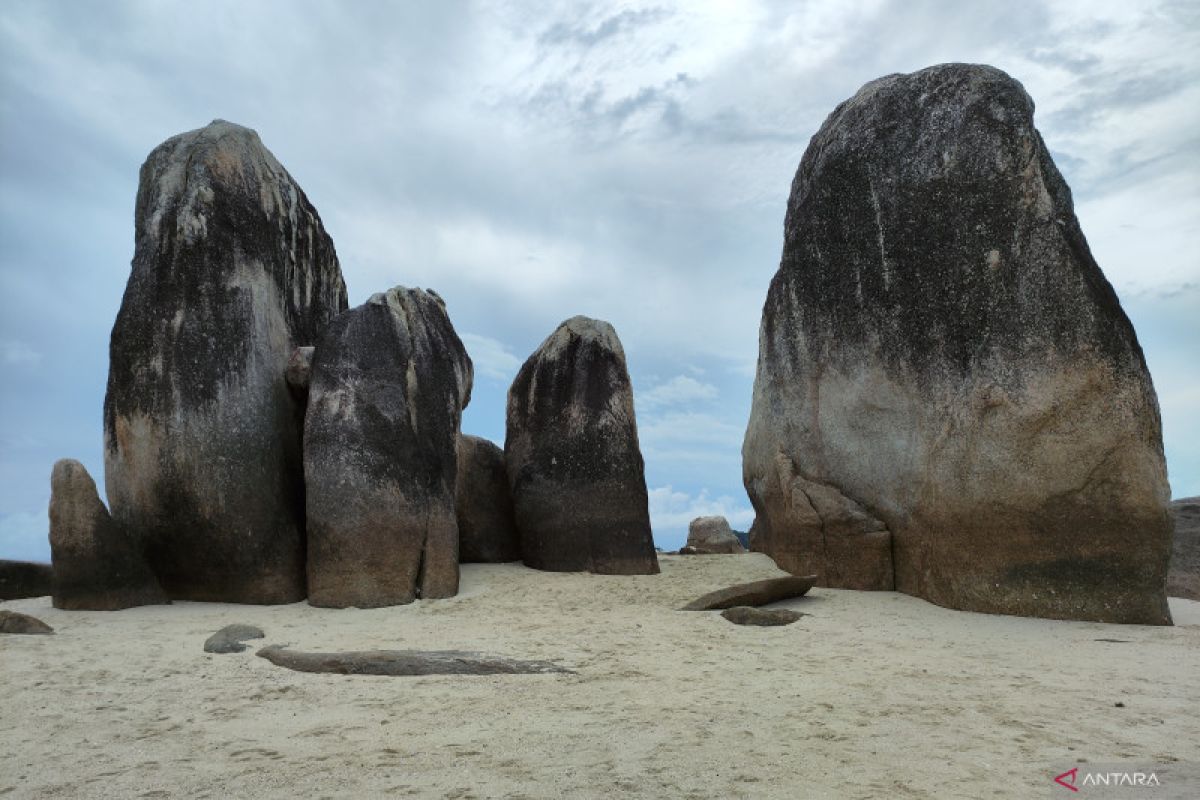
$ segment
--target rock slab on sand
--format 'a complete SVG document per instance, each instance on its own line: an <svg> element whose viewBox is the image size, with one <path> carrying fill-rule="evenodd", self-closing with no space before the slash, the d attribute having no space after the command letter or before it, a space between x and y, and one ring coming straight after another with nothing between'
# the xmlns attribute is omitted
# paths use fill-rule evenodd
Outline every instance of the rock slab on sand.
<svg viewBox="0 0 1200 800"><path fill-rule="evenodd" d="M337 317L322 337L313 359L304 437L304 459L307 506L309 602L318 606L371 608L452 596L458 591L458 526L455 513L456 449L462 410L469 402L473 374L471 362L449 319L442 299L431 291L396 287Z"/></svg>
<svg viewBox="0 0 1200 800"><path fill-rule="evenodd" d="M7 600L46 596L52 593L53 570L51 564L0 559L0 600Z"/></svg>
<svg viewBox="0 0 1200 800"><path fill-rule="evenodd" d="M874 80L835 110L812 139L791 185L781 262L764 306L752 410L743 449L744 482L757 513L755 545L790 572L817 573L822 584L850 588L894 588L949 607L985 612L1127 623L1170 624L1164 588L1169 550L1168 491L1157 400L1135 332L1092 255L1074 213L1071 195L1033 124L1033 103L1019 83L992 67L954 64Z"/></svg>
<svg viewBox="0 0 1200 800"><path fill-rule="evenodd" d="M519 560L521 556L503 450L492 442L476 436L462 435L458 438L456 499L456 511L459 534L459 562L501 563Z"/></svg>
<svg viewBox="0 0 1200 800"><path fill-rule="evenodd" d="M764 609L746 606L736 606L722 611L720 616L732 623L745 626L780 626L792 624L806 614L788 609Z"/></svg>
<svg viewBox="0 0 1200 800"><path fill-rule="evenodd" d="M220 629L206 640L203 646L205 652L217 654L239 653L248 649L248 645L243 644L244 640L264 638L265 634L259 627L244 624L231 624Z"/></svg>
<svg viewBox="0 0 1200 800"><path fill-rule="evenodd" d="M805 595L816 583L816 575L808 576L788 576L735 585L708 593L685 605L681 610L686 611L697 611L726 609L738 606L750 606L754 607Z"/></svg>
<svg viewBox="0 0 1200 800"><path fill-rule="evenodd" d="M435 675L476 675L574 673L549 661L516 660L463 651L362 651L335 653L312 653L288 650L273 644L258 651L257 655L279 666L302 672L353 675L408 676Z"/></svg>
<svg viewBox="0 0 1200 800"><path fill-rule="evenodd" d="M603 574L656 574L659 570L651 534L643 459L640 451L631 385L623 349L614 329L609 323L580 316L564 321L523 364L508 393L505 456L524 562L532 568L556 571L586 571Z"/></svg>
<svg viewBox="0 0 1200 800"><path fill-rule="evenodd" d="M1167 595L1195 600L1200 600L1200 497L1191 497L1173 501L1170 505L1174 528L1173 548L1167 586Z"/></svg>
<svg viewBox="0 0 1200 800"><path fill-rule="evenodd" d="M721 516L705 516L695 518L689 523L688 538L685 547L690 548L697 554L733 554L746 552L741 542L734 533L725 517Z"/></svg>
<svg viewBox="0 0 1200 800"><path fill-rule="evenodd" d="M54 465L51 478L51 497L49 509L50 531L49 535L53 567L53 604L56 608L74 610L118 610L137 606L168 603L167 597L145 559L140 543L112 519L99 497L94 481L81 463L71 459L62 459Z"/></svg>
<svg viewBox="0 0 1200 800"><path fill-rule="evenodd" d="M346 306L346 291L332 241L302 190L251 130L219 120L203 128L173 137L155 149L142 166L136 205L136 242L131 273L111 337L109 378L104 410L106 488L115 521L145 543L152 564L169 596L186 600L255 603L290 603L305 597L303 507L299 409L286 384L285 371L295 346L312 345L321 329Z"/></svg>
<svg viewBox="0 0 1200 800"><path fill-rule="evenodd" d="M37 618L24 614L0 609L0 634L47 635L54 633L54 629Z"/></svg>

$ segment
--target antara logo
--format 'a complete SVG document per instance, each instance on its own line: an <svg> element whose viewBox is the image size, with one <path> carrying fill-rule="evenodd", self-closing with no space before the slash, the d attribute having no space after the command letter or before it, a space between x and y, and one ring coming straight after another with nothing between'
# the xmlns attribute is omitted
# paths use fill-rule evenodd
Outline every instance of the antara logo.
<svg viewBox="0 0 1200 800"><path fill-rule="evenodd" d="M1055 777L1054 782L1073 792L1080 792L1080 786L1108 787L1112 786L1121 787L1154 787L1161 786L1158 776L1153 772L1087 772L1079 779L1079 768L1074 768Z"/></svg>

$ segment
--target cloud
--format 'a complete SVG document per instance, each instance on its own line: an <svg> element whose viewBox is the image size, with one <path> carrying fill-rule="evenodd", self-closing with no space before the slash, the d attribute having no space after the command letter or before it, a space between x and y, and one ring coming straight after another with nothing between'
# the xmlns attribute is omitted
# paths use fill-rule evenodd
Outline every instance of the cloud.
<svg viewBox="0 0 1200 800"><path fill-rule="evenodd" d="M0 363L7 366L36 364L41 361L43 355L24 342L16 340L1 340L0 345Z"/></svg>
<svg viewBox="0 0 1200 800"><path fill-rule="evenodd" d="M576 45L589 48L625 32L661 21L671 14L664 8L650 8L648 9L627 9L605 19L593 27L570 22L557 22L545 30L538 38L538 43L544 45Z"/></svg>
<svg viewBox="0 0 1200 800"><path fill-rule="evenodd" d="M522 363L520 359L509 351L506 345L495 339L485 336L469 333L461 333L460 338L463 342L473 363L476 375L484 375L507 384L511 382Z"/></svg>
<svg viewBox="0 0 1200 800"><path fill-rule="evenodd" d="M637 394L637 403L647 409L655 409L669 406L686 404L698 401L715 400L719 394L717 387L709 383L702 382L686 375L678 375L665 382L661 383Z"/></svg>

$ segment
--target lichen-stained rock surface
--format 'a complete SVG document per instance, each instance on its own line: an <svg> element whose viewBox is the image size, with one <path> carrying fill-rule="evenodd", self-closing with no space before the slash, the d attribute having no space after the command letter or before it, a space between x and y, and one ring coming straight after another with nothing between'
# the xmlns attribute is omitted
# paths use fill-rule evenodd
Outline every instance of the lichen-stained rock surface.
<svg viewBox="0 0 1200 800"><path fill-rule="evenodd" d="M1200 497L1190 497L1172 501L1170 505L1174 530L1172 555L1168 579L1167 592L1169 596L1186 598L1200 601Z"/></svg>
<svg viewBox="0 0 1200 800"><path fill-rule="evenodd" d="M459 534L459 562L501 563L519 560L521 556L503 450L492 442L476 436L462 435L458 439L456 499L456 510Z"/></svg>
<svg viewBox="0 0 1200 800"><path fill-rule="evenodd" d="M303 485L297 400L290 395L284 374L295 347L313 345L321 329L346 306L346 291L332 242L302 190L251 130L217 120L206 127L171 138L155 149L142 166L136 208L136 242L132 270L111 338L109 379L104 411L106 487L115 520L145 542L155 570L169 594L180 599L256 603L289 603L304 598Z"/></svg>
<svg viewBox="0 0 1200 800"><path fill-rule="evenodd" d="M49 513L53 576L52 602L55 608L74 610L118 610L137 606L167 603L167 597L145 559L140 542L113 520L100 499L94 481L81 463L71 459L61 459L52 469Z"/></svg>
<svg viewBox="0 0 1200 800"><path fill-rule="evenodd" d="M396 287L337 317L319 341L313 358L304 439L304 462L307 498L309 600L313 605L339 607L380 607L454 595L458 588L458 527L455 510L456 450L462 411L469 401L473 375L472 364L449 319L442 299L431 291Z"/></svg>
<svg viewBox="0 0 1200 800"><path fill-rule="evenodd" d="M819 571L823 584L846 585L845 574L886 580L889 556L895 588L946 606L986 612L1146 624L1169 624L1164 588L1169 548L1168 492L1156 395L1133 329L1087 246L1066 186L1033 124L1033 103L1019 83L990 66L945 65L873 81L837 108L811 140L791 188L781 263L764 305L752 412L744 444L744 481L759 518L755 548L776 556L789 571ZM840 532L834 537L813 488L833 491Z"/></svg>
<svg viewBox="0 0 1200 800"><path fill-rule="evenodd" d="M508 392L505 454L524 563L533 568L556 571L588 571L604 574L653 574L658 572L648 513L648 500L634 410L632 389L621 344L610 324L581 316L563 322L524 363Z"/></svg>

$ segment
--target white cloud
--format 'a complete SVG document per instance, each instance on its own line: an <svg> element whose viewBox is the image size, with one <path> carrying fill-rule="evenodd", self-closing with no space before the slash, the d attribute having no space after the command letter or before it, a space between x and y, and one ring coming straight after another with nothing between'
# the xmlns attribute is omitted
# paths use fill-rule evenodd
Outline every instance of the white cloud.
<svg viewBox="0 0 1200 800"><path fill-rule="evenodd" d="M26 343L18 340L1 340L0 345L0 363L7 365L37 364L42 358L42 354L36 351Z"/></svg>
<svg viewBox="0 0 1200 800"><path fill-rule="evenodd" d="M639 404L649 410L666 406L681 405L699 401L716 399L719 393L716 387L708 383L704 383L685 375L678 375L641 393L636 397Z"/></svg>
<svg viewBox="0 0 1200 800"><path fill-rule="evenodd" d="M510 351L504 343L490 337L469 333L461 333L460 338L466 347L468 354L471 358L477 375L481 374L502 382L511 382L522 363L520 359Z"/></svg>

